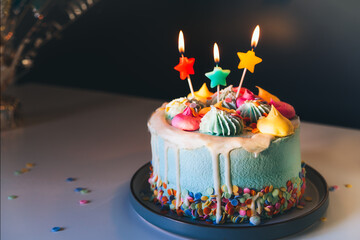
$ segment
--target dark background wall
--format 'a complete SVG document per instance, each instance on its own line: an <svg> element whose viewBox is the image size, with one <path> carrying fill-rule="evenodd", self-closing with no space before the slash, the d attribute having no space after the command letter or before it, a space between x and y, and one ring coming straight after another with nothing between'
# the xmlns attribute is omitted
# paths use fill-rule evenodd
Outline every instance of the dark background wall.
<svg viewBox="0 0 360 240"><path fill-rule="evenodd" d="M189 92L187 82L179 80L179 75L173 68L178 62L177 38L180 29L184 30L186 46L186 56L195 58L195 74L192 78L195 91L204 83L209 81L203 74L213 69L212 45L215 41L219 44L221 57L220 67L232 70L227 83L238 85L242 72L236 68L239 62L236 52L249 50L252 31L258 23L261 28L261 37L255 53L264 60L255 67L255 74L247 73L244 86L257 93L254 85L259 85L294 106L303 120L347 127L360 128L360 112L358 96L360 85L360 13L360 0L261 0L243 1L239 0L221 1L211 0L185 1L148 0L130 1L102 0L85 15L63 32L62 39L52 41L42 48L32 70L18 82L22 83L33 82L100 90L170 100L176 97L185 96Z"/></svg>

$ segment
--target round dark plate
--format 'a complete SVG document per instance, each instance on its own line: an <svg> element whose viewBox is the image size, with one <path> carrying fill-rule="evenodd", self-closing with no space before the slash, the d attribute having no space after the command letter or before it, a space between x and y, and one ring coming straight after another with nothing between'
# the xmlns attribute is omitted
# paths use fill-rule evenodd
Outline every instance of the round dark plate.
<svg viewBox="0 0 360 240"><path fill-rule="evenodd" d="M130 185L131 190L130 199L132 205L136 212L143 218L150 223L169 232L186 237L200 239L231 239L246 238L257 239L261 237L261 239L274 239L290 235L300 231L308 227L320 219L327 209L329 202L328 196L329 194L327 184L324 178L314 169L306 165L306 181L307 186L305 195L312 198L312 202L306 202L304 209L295 208L282 215L274 217L268 220L262 220L261 224L257 226L253 226L249 224L234 224L230 223L221 225L209 225L202 221L196 220L186 217L179 217L176 213L170 212L164 214L160 212L160 206L148 201L143 200L143 194L147 195L150 194L150 187L148 181L150 163L147 163L138 170L133 176Z"/></svg>

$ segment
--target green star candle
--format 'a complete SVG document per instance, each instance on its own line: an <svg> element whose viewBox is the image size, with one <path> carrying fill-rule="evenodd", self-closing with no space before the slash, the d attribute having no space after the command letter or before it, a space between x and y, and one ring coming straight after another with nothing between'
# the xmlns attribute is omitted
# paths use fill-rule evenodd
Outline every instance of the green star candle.
<svg viewBox="0 0 360 240"><path fill-rule="evenodd" d="M230 70L224 70L220 67L218 66L220 59L219 49L217 43L215 43L214 46L213 50L214 56L214 61L216 65L213 70L213 71L206 73L205 72L205 76L209 78L211 82L210 85L211 88L216 87L217 87L217 101L219 102L220 98L219 100L220 85L225 86L226 86L226 77L230 74Z"/></svg>

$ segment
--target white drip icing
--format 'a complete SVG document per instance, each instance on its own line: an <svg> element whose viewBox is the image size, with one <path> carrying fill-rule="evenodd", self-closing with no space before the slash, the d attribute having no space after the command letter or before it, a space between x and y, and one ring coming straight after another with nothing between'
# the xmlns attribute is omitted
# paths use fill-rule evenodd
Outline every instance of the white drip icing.
<svg viewBox="0 0 360 240"><path fill-rule="evenodd" d="M216 197L217 204L216 213L216 223L218 223L220 222L221 214L221 200L220 181L219 162L219 154L215 152L211 152L212 158L213 173L214 189Z"/></svg>
<svg viewBox="0 0 360 240"><path fill-rule="evenodd" d="M164 165L164 181L167 185L168 182L167 180L168 178L168 148L169 148L167 144L165 142L164 145L164 162L165 160Z"/></svg>
<svg viewBox="0 0 360 240"><path fill-rule="evenodd" d="M161 183L160 170L160 163L159 150L159 146L158 139L156 139L156 144L155 142L156 150L156 154L157 170L157 178L158 176L157 183L157 187L160 187Z"/></svg>
<svg viewBox="0 0 360 240"><path fill-rule="evenodd" d="M176 195L176 209L178 209L180 202L180 196L181 191L180 186L180 153L179 148L177 148L175 149L176 159L176 186L177 190Z"/></svg>
<svg viewBox="0 0 360 240"><path fill-rule="evenodd" d="M155 157L156 159L155 154L156 156L155 151L156 151L155 146L155 140L156 136L155 134L151 134L151 141L152 157L152 162L153 172L153 176L150 180L151 185L152 184L154 183L154 179L156 178L156 166Z"/></svg>
<svg viewBox="0 0 360 240"><path fill-rule="evenodd" d="M256 210L259 216L260 214L261 216L262 210L262 206L259 198L257 201L257 204L258 208Z"/></svg>
<svg viewBox="0 0 360 240"><path fill-rule="evenodd" d="M228 155L224 155L225 159L225 183L227 187L228 193L232 194L232 190L231 175L231 168L230 157L230 153L226 154Z"/></svg>

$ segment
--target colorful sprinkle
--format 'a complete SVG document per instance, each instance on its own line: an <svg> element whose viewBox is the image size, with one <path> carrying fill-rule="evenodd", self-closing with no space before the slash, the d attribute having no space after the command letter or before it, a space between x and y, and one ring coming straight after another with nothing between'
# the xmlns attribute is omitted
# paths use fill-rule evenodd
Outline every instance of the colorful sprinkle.
<svg viewBox="0 0 360 240"><path fill-rule="evenodd" d="M8 195L8 200L12 200L18 198L18 196L14 195L10 195L9 197Z"/></svg>
<svg viewBox="0 0 360 240"><path fill-rule="evenodd" d="M20 171L23 173L29 172L31 170L27 168L22 168Z"/></svg>
<svg viewBox="0 0 360 240"><path fill-rule="evenodd" d="M233 185L232 188L234 194L238 193L239 191L239 187L235 185Z"/></svg>
<svg viewBox="0 0 360 240"><path fill-rule="evenodd" d="M226 199L230 199L231 198L231 194L229 193L225 193L224 196Z"/></svg>
<svg viewBox="0 0 360 240"><path fill-rule="evenodd" d="M233 199L232 201L231 199L231 203L233 206L237 206L239 203L237 199Z"/></svg>
<svg viewBox="0 0 360 240"><path fill-rule="evenodd" d="M206 192L210 195L212 195L214 193L214 189L212 188L207 188Z"/></svg>
<svg viewBox="0 0 360 240"><path fill-rule="evenodd" d="M50 230L53 232L58 232L64 230L64 228L60 227L54 227Z"/></svg>
<svg viewBox="0 0 360 240"><path fill-rule="evenodd" d="M272 194L274 198L278 196L279 194L279 190L278 189L274 189L272 192Z"/></svg>
<svg viewBox="0 0 360 240"><path fill-rule="evenodd" d="M320 220L323 222L326 222L327 220L327 218L326 217L322 217Z"/></svg>
<svg viewBox="0 0 360 240"><path fill-rule="evenodd" d="M312 201L312 197L307 196L303 199L305 199L305 201L311 202Z"/></svg>
<svg viewBox="0 0 360 240"><path fill-rule="evenodd" d="M195 193L195 200L201 199L202 195L201 193Z"/></svg>
<svg viewBox="0 0 360 240"><path fill-rule="evenodd" d="M86 189L82 189L80 192L81 194L85 194L90 193L90 190Z"/></svg>
<svg viewBox="0 0 360 240"><path fill-rule="evenodd" d="M202 196L201 199L203 201L205 201L209 198L206 196Z"/></svg>
<svg viewBox="0 0 360 240"><path fill-rule="evenodd" d="M217 200L218 195L214 195L214 189L210 187L205 192L203 196L200 192L189 192L183 188L181 192L181 198L179 204L179 208L176 209L176 191L170 188L165 189L163 184L157 185L151 183L152 195L148 197L150 201L160 206L162 212L174 211L180 216L185 215L194 219L202 220L209 224L216 224L216 213L219 203L221 206L221 219L219 223L228 222L238 223L245 222L249 222L253 225L260 225L260 219L265 218L270 218L274 215L281 214L290 209L296 207L299 209L304 209L304 202L299 202L305 191L305 178L295 177L285 183L287 187L275 188L271 185L263 188L259 190L247 188L242 189L234 184L229 190L226 185L221 186L220 203ZM255 203L256 213L251 209ZM301 173L306 174L303 168ZM150 174L150 180L154 176Z"/></svg>
<svg viewBox="0 0 360 240"><path fill-rule="evenodd" d="M81 200L79 201L80 205L84 205L90 203L90 201L88 200Z"/></svg>
<svg viewBox="0 0 360 240"><path fill-rule="evenodd" d="M74 191L76 192L80 192L85 188L77 187L79 188L75 188Z"/></svg>
<svg viewBox="0 0 360 240"><path fill-rule="evenodd" d="M72 182L76 180L75 178L70 177L66 179L66 182Z"/></svg>
<svg viewBox="0 0 360 240"><path fill-rule="evenodd" d="M14 175L17 175L15 176L22 174L22 172L18 170L16 171L14 171Z"/></svg>
<svg viewBox="0 0 360 240"><path fill-rule="evenodd" d="M250 224L254 225L255 226L260 224L261 220L259 216L255 215L255 216L250 217Z"/></svg>
<svg viewBox="0 0 360 240"><path fill-rule="evenodd" d="M26 163L26 168L32 168L36 165L34 163Z"/></svg>
<svg viewBox="0 0 360 240"><path fill-rule="evenodd" d="M345 184L345 187L348 188L352 188L352 185L350 184Z"/></svg>

